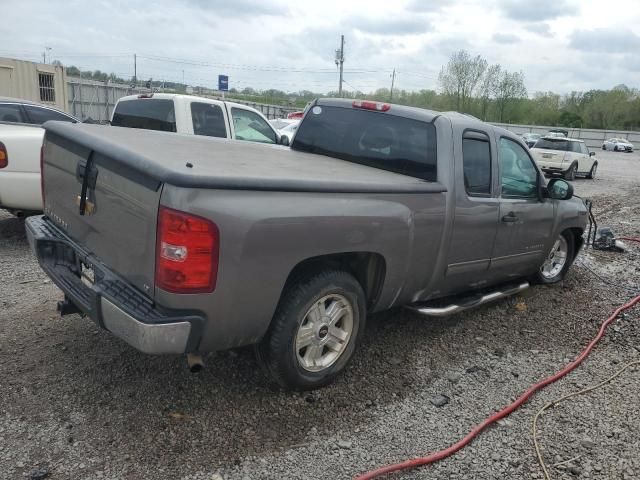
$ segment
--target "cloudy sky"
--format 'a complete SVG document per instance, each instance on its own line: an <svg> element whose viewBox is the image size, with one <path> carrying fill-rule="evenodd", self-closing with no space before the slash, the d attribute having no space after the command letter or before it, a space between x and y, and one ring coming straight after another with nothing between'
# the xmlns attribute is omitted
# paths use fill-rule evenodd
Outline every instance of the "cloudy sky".
<svg viewBox="0 0 640 480"><path fill-rule="evenodd" d="M182 81L195 85L214 85L218 74L229 74L231 87L277 88L287 91L309 90L323 92L336 89L338 80L334 58L341 34L345 34L345 88L366 91L389 86L391 70L398 70L396 87L406 89L437 88L437 74L452 52L464 48L510 70L523 70L529 93L551 90L558 92L612 87L621 83L640 88L640 2L636 0L384 0L156 0L152 1L124 0L95 1L65 0L0 0L0 56L38 60L47 46L50 59L59 59L63 64L117 73L121 78L133 76L133 53L138 54L138 77Z"/></svg>

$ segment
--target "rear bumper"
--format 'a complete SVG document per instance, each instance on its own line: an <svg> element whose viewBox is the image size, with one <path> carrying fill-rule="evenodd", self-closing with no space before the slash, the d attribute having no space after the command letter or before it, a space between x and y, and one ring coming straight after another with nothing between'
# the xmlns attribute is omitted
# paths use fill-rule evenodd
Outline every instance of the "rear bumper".
<svg viewBox="0 0 640 480"><path fill-rule="evenodd" d="M557 164L546 164L543 162L538 162L538 164L541 169L544 173L551 174L563 174L567 172L568 167L565 169Z"/></svg>
<svg viewBox="0 0 640 480"><path fill-rule="evenodd" d="M118 276L67 236L44 215L27 218L25 223L28 241L42 268L72 303L99 325L144 353L155 354L177 354L197 351L202 334L205 317L199 312L173 311L154 304L151 300ZM92 273L92 280L82 278L82 270Z"/></svg>

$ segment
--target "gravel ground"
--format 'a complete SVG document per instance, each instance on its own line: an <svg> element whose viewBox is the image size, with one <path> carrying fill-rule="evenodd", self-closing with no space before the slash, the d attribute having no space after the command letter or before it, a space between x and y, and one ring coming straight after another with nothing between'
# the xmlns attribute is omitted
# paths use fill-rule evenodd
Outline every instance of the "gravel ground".
<svg viewBox="0 0 640 480"><path fill-rule="evenodd" d="M624 254L584 251L565 283L552 287L535 287L516 297L445 319L428 319L402 309L370 317L363 345L348 372L333 385L312 393L300 394L272 391L247 348L208 356L208 368L198 374L189 374L183 358L144 356L77 315L61 319L55 315L55 303L62 295L40 270L26 244L23 222L0 212L0 478L217 480L224 479L346 479L370 468L436 450L452 444L486 416L509 402L536 380L556 370L575 356L613 309L632 295L621 287L640 289L640 248L633 246ZM566 462L551 469L553 478L640 479L640 369L628 371L608 386L551 409L541 418L539 439L548 465ZM603 380L626 362L640 359L640 326L638 307L616 322L584 366L534 397L530 403L452 457L430 467L389 477L396 479L466 478L495 479L543 478L532 449L531 422L536 412L550 400ZM640 235L640 155L599 152L599 179L575 181L576 193L593 197L599 222L627 235ZM593 277L584 264L622 286L610 286Z"/></svg>

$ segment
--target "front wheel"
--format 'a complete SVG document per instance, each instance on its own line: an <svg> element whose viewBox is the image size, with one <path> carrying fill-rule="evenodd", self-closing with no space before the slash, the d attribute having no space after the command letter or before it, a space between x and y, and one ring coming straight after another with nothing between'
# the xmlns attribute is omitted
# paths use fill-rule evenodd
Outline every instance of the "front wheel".
<svg viewBox="0 0 640 480"><path fill-rule="evenodd" d="M571 231L565 231L556 239L544 262L535 276L533 280L537 283L548 284L556 283L564 279L573 261L575 254L575 247L573 235Z"/></svg>
<svg viewBox="0 0 640 480"><path fill-rule="evenodd" d="M300 277L286 287L267 334L256 348L258 359L269 374L279 385L285 388L306 390L321 387L331 382L345 369L352 357L364 329L366 314L365 295L358 281L347 272L336 270L323 270Z"/></svg>
<svg viewBox="0 0 640 480"><path fill-rule="evenodd" d="M592 166L590 171L587 176L588 179L594 179L596 175L598 166L597 162L594 162L594 163Z"/></svg>

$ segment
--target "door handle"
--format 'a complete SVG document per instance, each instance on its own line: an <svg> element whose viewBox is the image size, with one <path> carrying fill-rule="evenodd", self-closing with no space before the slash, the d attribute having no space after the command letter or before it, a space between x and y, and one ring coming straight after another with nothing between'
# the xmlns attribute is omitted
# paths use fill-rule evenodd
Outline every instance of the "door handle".
<svg viewBox="0 0 640 480"><path fill-rule="evenodd" d="M514 212L509 212L508 214L503 216L502 219L502 221L508 223L512 223L518 221L518 217L516 216Z"/></svg>

